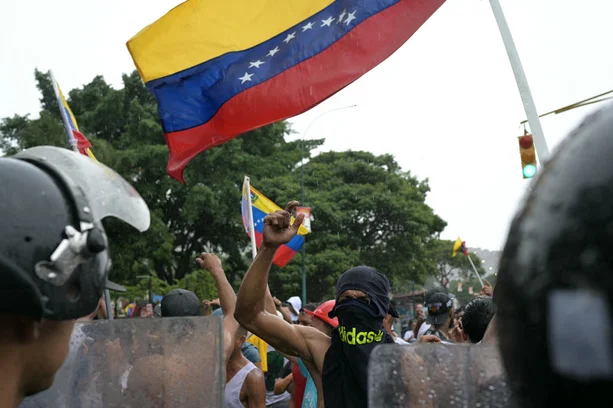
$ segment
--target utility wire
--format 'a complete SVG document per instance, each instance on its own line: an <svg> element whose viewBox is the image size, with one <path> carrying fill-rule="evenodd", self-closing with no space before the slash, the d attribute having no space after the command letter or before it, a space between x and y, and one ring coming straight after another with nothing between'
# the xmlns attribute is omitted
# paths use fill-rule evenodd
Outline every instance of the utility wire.
<svg viewBox="0 0 613 408"><path fill-rule="evenodd" d="M539 116L539 118L554 114L558 114L566 112L577 108L582 107L601 102L608 100L613 99L613 96L603 97L606 95L613 93L613 90L594 96L572 104L563 107L546 113ZM519 123L523 125L529 121L525 120Z"/></svg>

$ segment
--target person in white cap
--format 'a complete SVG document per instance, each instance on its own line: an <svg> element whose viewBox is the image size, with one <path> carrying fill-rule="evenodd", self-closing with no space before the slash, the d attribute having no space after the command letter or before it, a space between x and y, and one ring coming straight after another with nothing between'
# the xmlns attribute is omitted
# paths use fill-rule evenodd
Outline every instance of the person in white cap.
<svg viewBox="0 0 613 408"><path fill-rule="evenodd" d="M291 316L292 323L296 323L298 320L299 313L302 308L302 302L299 296L291 296L287 301Z"/></svg>

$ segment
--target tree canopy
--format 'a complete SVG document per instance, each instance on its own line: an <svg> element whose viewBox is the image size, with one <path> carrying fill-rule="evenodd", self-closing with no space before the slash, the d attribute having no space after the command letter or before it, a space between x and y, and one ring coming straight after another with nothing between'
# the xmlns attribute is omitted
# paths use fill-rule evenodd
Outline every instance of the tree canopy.
<svg viewBox="0 0 613 408"><path fill-rule="evenodd" d="M446 224L425 202L429 187L427 181L419 180L401 168L391 155L377 156L371 153L351 151L322 153L313 157L313 152L324 140L285 140L291 132L288 122L279 122L251 132L201 154L192 161L185 171L186 186L172 179L165 173L168 152L157 114L155 101L136 72L123 75L123 89L114 89L99 75L89 83L68 93L68 101L97 158L132 182L150 207L152 218L151 229L142 235L114 220L105 221L113 262L112 279L130 286L143 285L138 276L152 274L170 287L198 269L193 259L202 251L219 253L230 281L236 288L250 263L249 240L242 225L240 210L241 187L244 175L249 175L255 187L281 206L291 199L300 199L302 162L305 174L305 205L312 207L315 219L312 224L313 232L306 237L307 288L309 300L317 301L333 295L336 279L346 269L361 264L373 266L386 273L393 283L399 284L408 280L421 282L438 270L438 258L432 255L432 247ZM0 121L0 148L8 155L36 145L51 145L68 147L57 104L48 74L36 70L35 77L41 96L41 110L38 119L17 115ZM300 293L301 255L297 255L284 269L274 268L270 275L271 290L282 299ZM210 276L198 274L193 284L201 296L214 296Z"/></svg>

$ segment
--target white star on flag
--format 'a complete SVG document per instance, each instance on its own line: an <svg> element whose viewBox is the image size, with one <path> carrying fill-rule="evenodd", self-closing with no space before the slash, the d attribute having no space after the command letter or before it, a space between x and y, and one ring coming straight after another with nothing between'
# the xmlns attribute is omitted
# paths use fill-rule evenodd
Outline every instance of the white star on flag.
<svg viewBox="0 0 613 408"><path fill-rule="evenodd" d="M249 68L256 67L254 68L259 68L260 65L264 64L264 62L259 60L258 61L252 62L250 62Z"/></svg>
<svg viewBox="0 0 613 408"><path fill-rule="evenodd" d="M279 47L275 47L274 49L270 50L268 54L267 55L267 56L271 56L271 57L275 55L276 53L280 51Z"/></svg>
<svg viewBox="0 0 613 408"><path fill-rule="evenodd" d="M313 28L313 24L314 23L310 22L309 23L302 27L302 31L304 32L308 30Z"/></svg>
<svg viewBox="0 0 613 408"><path fill-rule="evenodd" d="M328 26L329 28L331 24L335 19L335 18L330 16L328 19L324 20L322 20L322 24L321 27Z"/></svg>
<svg viewBox="0 0 613 408"><path fill-rule="evenodd" d="M349 25L351 21L355 20L356 19L355 15L356 11L354 11L348 14L346 19L345 22L346 25Z"/></svg>
<svg viewBox="0 0 613 408"><path fill-rule="evenodd" d="M344 17L347 13L346 8L339 16L337 23L338 24L340 24L342 21Z"/></svg>
<svg viewBox="0 0 613 408"><path fill-rule="evenodd" d="M250 74L246 72L243 77L239 78L241 80L241 84L243 84L248 81L251 81L251 77L255 74Z"/></svg>
<svg viewBox="0 0 613 408"><path fill-rule="evenodd" d="M284 43L288 43L294 38L295 38L296 31L292 33L287 35L287 36L283 41Z"/></svg>

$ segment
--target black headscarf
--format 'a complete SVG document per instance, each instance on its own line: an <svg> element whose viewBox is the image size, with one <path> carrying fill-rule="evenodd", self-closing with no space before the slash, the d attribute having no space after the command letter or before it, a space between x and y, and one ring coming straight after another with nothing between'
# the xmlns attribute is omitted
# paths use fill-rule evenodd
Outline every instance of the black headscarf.
<svg viewBox="0 0 613 408"><path fill-rule="evenodd" d="M383 329L383 320L389 312L394 318L399 316L389 301L390 285L386 276L373 268L361 266L346 271L338 280L335 306L329 314L330 318L337 317L340 325L331 332L331 345L325 356L322 376L325 406L329 408L348 407L354 408L367 407L367 368L370 354L377 345L385 343L394 343L393 338ZM340 294L348 290L358 290L367 294L370 299L346 299L339 301Z"/></svg>

